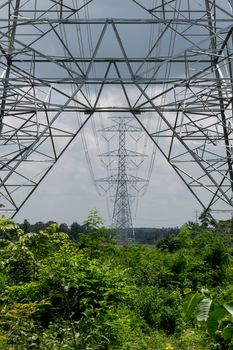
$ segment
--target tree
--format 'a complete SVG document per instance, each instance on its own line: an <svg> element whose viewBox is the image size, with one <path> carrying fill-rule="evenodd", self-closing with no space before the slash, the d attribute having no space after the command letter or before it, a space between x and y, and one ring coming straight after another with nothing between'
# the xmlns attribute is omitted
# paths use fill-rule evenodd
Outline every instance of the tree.
<svg viewBox="0 0 233 350"><path fill-rule="evenodd" d="M70 233L70 230L67 224L66 223L62 223L58 226L57 231L58 232Z"/></svg>
<svg viewBox="0 0 233 350"><path fill-rule="evenodd" d="M77 222L73 222L70 227L70 237L73 241L74 240L78 238L80 233L83 232L83 227L79 224Z"/></svg>
<svg viewBox="0 0 233 350"><path fill-rule="evenodd" d="M27 219L25 219L23 223L23 224L20 225L21 229L26 233L30 232L31 230L31 225Z"/></svg>
<svg viewBox="0 0 233 350"><path fill-rule="evenodd" d="M214 227L216 226L216 222L214 218L212 217L210 209L204 209L199 218L200 221L203 227L207 227L210 226Z"/></svg>

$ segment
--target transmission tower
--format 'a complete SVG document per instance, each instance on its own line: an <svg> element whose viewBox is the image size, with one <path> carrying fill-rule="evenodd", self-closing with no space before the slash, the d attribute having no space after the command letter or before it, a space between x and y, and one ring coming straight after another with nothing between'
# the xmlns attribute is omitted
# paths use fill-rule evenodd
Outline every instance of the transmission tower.
<svg viewBox="0 0 233 350"><path fill-rule="evenodd" d="M100 10L100 2L96 0L5 0L0 5L0 200L1 212L15 216L87 123L100 115L128 114L135 118L161 154L199 203L202 209L226 210L232 209L233 177L233 87L233 0L227 0L150 0L118 0L118 7L114 6L115 0L106 1Z"/></svg>
<svg viewBox="0 0 233 350"><path fill-rule="evenodd" d="M114 203L113 208L112 221L114 226L118 229L121 241L127 242L131 242L135 240L134 230L132 216L132 203L138 193L142 191L147 181L132 174L133 171L136 175L137 168L142 165L142 162L136 163L131 159L136 158L143 158L147 155L130 150L126 147L127 141L127 135L134 133L142 133L142 127L136 127L130 123L135 120L131 117L121 117L119 118L113 118L114 124L110 126L100 130L103 133L113 133L118 135L118 146L117 150L112 150L99 156L110 158L109 163L104 165L109 169L111 167L112 174L106 178L99 180L98 183L105 184L104 190L109 193L113 188L113 193L112 195ZM111 161L114 156L116 161Z"/></svg>

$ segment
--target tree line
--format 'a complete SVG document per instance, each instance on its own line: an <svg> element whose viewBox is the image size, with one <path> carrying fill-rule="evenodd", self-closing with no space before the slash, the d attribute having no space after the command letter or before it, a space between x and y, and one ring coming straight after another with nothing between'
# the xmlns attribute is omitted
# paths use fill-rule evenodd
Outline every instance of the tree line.
<svg viewBox="0 0 233 350"><path fill-rule="evenodd" d="M32 232L37 232L45 230L50 226L56 224L56 232L63 232L69 235L70 239L77 239L81 233L84 233L88 231L85 221L82 225L74 221L70 226L66 223L62 223L58 224L54 221L50 221L46 222L39 221L33 224L26 219L22 222L24 223L19 223L19 227L24 230L25 233ZM135 238L136 243L149 244L157 244L162 240L176 234L180 229L177 227L171 227L153 228L144 227L140 228L134 228ZM111 228L108 229L111 230Z"/></svg>

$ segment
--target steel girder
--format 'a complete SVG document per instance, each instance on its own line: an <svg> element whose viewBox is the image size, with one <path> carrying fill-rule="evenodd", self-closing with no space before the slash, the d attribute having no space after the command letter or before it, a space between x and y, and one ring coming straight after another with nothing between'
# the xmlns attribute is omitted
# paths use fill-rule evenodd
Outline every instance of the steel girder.
<svg viewBox="0 0 233 350"><path fill-rule="evenodd" d="M99 112L109 114L132 114L203 208L223 209L232 207L233 172L232 167L233 47L232 0L156 0L129 0L122 3L122 16L114 19L114 1L101 1L105 17L95 15L99 13L99 2L95 0L50 0L9 0L0 5L0 92L1 96L0 137L0 201L1 211L15 215L48 173L90 118ZM151 121L149 129L145 121L149 117ZM112 103L111 94L119 97Z"/></svg>

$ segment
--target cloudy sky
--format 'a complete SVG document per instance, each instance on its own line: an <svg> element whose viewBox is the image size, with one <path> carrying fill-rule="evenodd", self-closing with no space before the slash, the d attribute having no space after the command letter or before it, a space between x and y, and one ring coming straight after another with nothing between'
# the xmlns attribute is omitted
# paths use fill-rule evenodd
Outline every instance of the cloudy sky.
<svg viewBox="0 0 233 350"><path fill-rule="evenodd" d="M38 221L54 220L60 222L72 223L74 221L82 222L86 217L88 212L94 208L98 209L106 224L110 224L106 204L105 197L98 195L93 184L84 155L83 148L80 138L77 138L76 142L70 147L40 186L24 206L16 218L21 222L25 217L33 222ZM180 225L188 220L195 220L195 210L200 210L192 196L187 190L167 163L158 155L153 171L150 183L145 196L140 198L137 216L134 220L135 226L173 226Z"/></svg>

